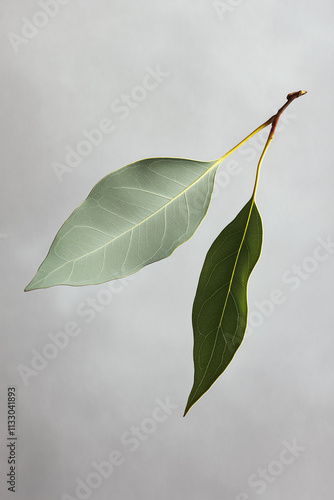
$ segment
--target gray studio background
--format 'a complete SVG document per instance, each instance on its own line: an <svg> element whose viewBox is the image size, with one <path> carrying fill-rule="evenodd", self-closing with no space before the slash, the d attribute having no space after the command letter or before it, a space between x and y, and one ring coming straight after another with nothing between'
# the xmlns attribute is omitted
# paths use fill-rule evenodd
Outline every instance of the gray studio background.
<svg viewBox="0 0 334 500"><path fill-rule="evenodd" d="M3 0L1 8L1 223L0 227L2 348L1 353L1 499L48 500L75 498L109 499L278 500L332 499L334 345L332 323L334 252L331 245L315 260L319 239L332 242L333 234L333 3L328 1L189 1L63 1L49 18L35 13L44 12L39 1ZM254 325L228 369L184 419L182 415L193 380L191 308L200 270L207 250L222 228L233 219L251 195L257 160L266 134L262 134L222 164L209 213L194 236L169 258L142 269L133 279L118 282L108 303L105 285L78 288L60 287L24 293L62 223L101 178L113 170L143 157L170 156L207 160L218 158L273 114L284 102L287 93L301 89L309 91L288 109L263 164L257 199L264 226L263 253L249 281L249 303ZM6 406L7 386L17 386L17 494L7 492ZM97 128L104 117L112 120L115 128L72 169L57 178L55 164L65 164L65 153L85 138L83 131ZM74 322L80 331L44 368L24 380L18 366L30 367L35 352L41 353L52 337ZM93 463L104 462L117 449L124 459L108 478L98 479ZM137 88L151 69L162 74L156 88L141 94ZM112 102L131 92L140 97L122 114L111 109ZM267 318L258 311L275 289L284 297ZM9 34L20 35L26 20L45 24L23 41ZM93 318L77 313L99 297L101 301ZM121 441L138 426L147 430L130 446ZM159 411L161 423L153 420L158 403L169 401L173 409ZM95 487L76 492L78 479Z"/></svg>

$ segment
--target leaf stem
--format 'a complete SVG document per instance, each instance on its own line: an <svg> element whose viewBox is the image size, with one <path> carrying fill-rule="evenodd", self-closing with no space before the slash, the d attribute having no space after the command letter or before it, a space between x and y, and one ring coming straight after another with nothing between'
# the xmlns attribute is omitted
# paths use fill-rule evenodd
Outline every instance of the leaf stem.
<svg viewBox="0 0 334 500"><path fill-rule="evenodd" d="M268 138L258 164L255 184L253 194L253 199L255 199L256 192L259 176L260 167L265 154L271 141L273 138L279 119L281 115L289 104L295 99L308 92L306 91L299 91L288 94L287 98L287 102L279 109L275 115L274 115L261 125L235 146L231 150L226 153L214 163L213 167L219 164L226 158L244 144L255 135L260 131L266 127L271 124L271 127Z"/></svg>
<svg viewBox="0 0 334 500"><path fill-rule="evenodd" d="M218 159L216 163L220 163L221 162L227 157L244 144L251 138L264 128L271 124L273 121L276 115L274 115L251 133L239 143L235 146L229 151L220 158Z"/></svg>
<svg viewBox="0 0 334 500"><path fill-rule="evenodd" d="M255 182L252 196L252 200L255 201L255 199L259 178L260 169L263 159L274 136L276 130L277 124L281 115L284 111L290 104L293 100L308 92L307 91L300 91L294 92L287 95L287 101L277 112L269 121L271 124L271 128L265 145L261 155L258 163Z"/></svg>

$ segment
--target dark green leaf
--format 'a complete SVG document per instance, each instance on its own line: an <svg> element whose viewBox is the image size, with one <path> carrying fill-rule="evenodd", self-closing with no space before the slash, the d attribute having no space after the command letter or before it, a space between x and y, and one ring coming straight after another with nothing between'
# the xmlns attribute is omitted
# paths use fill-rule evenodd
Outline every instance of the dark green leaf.
<svg viewBox="0 0 334 500"><path fill-rule="evenodd" d="M207 254L200 277L193 307L194 353L194 382L185 411L185 415L194 403L204 394L228 366L243 339L247 323L247 286L249 277L260 255L262 243L262 221L255 202L251 199L232 222L222 231L212 245Z"/></svg>

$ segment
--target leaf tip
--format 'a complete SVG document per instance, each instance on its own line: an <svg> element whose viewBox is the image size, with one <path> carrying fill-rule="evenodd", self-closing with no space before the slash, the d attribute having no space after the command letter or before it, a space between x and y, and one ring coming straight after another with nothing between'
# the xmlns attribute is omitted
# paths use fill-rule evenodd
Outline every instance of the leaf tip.
<svg viewBox="0 0 334 500"><path fill-rule="evenodd" d="M35 277L28 283L29 284L25 287L24 292L28 292L33 290L37 288L34 283L35 283Z"/></svg>
<svg viewBox="0 0 334 500"><path fill-rule="evenodd" d="M185 408L183 416L184 418L188 413L189 411L192 407L196 401L190 400L190 396L189 395L188 401Z"/></svg>

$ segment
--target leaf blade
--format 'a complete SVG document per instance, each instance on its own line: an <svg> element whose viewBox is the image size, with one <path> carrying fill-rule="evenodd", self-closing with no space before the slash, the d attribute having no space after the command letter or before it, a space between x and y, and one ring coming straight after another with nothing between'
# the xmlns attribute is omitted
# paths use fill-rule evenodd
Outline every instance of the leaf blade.
<svg viewBox="0 0 334 500"><path fill-rule="evenodd" d="M213 189L215 175L220 161L205 162L176 158L152 158L135 162L111 173L96 184L86 199L70 216L57 233L48 253L31 282L26 287L25 291L63 284L77 286L101 283L133 274L146 265L168 256L180 245L192 236L207 213Z"/></svg>
<svg viewBox="0 0 334 500"><path fill-rule="evenodd" d="M212 385L223 372L231 361L242 341L246 330L248 309L247 300L247 290L248 280L253 269L260 256L262 244L262 221L255 202L252 198L243 208L236 217L220 234L213 243L207 254L200 276L193 307L194 355L194 364L195 370L194 381L185 410L184 416L193 405Z"/></svg>

